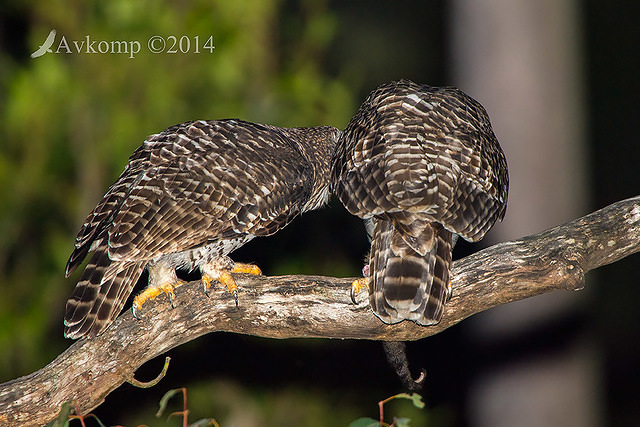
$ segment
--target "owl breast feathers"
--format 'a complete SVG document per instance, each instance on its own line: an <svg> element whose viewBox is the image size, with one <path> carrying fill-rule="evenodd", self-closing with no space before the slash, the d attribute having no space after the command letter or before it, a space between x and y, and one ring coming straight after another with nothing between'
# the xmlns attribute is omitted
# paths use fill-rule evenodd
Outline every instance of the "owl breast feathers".
<svg viewBox="0 0 640 427"><path fill-rule="evenodd" d="M326 202L329 192L329 162L340 131L331 127L303 128L281 128L235 120L197 121L180 124L150 137L133 153L124 171L87 218L76 238L75 247L66 267L66 276L74 272L89 252L93 253L73 293L67 302L65 318L65 336L74 338L101 333L118 315L145 268L150 267L150 277L175 277L175 268L192 268L224 264L226 255L254 237L271 235L286 225L300 213L317 208Z"/></svg>
<svg viewBox="0 0 640 427"><path fill-rule="evenodd" d="M454 235L458 235L469 241L479 241L496 221L504 217L507 202L508 178L506 159L493 132L487 113L481 105L458 89L430 87L403 80L381 86L369 95L340 137L332 163L332 189L349 212L373 223L369 274L370 304L375 314L384 322L393 323L408 319L423 325L435 324L441 320L445 302L450 292L449 275Z"/></svg>

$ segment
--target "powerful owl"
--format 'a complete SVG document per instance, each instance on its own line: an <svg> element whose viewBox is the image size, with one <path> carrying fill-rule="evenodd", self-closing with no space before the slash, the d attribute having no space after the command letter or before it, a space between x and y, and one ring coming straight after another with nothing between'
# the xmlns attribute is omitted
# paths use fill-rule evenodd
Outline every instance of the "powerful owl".
<svg viewBox="0 0 640 427"><path fill-rule="evenodd" d="M99 334L116 318L146 267L149 273L149 287L133 301L134 314L146 300L164 292L171 298L174 287L181 284L175 269L200 269L205 290L217 279L235 293L236 286L229 272L240 271L259 273L259 269L233 263L226 255L257 236L271 235L285 226L299 214L320 207L328 199L330 179L330 160L340 132L329 126L310 128L283 128L234 120L214 121L195 121L176 125L148 138L132 155L124 171L87 218L75 239L75 248L66 266L67 277L77 269L89 252L94 252L66 305L65 337L77 338Z"/></svg>
<svg viewBox="0 0 640 427"><path fill-rule="evenodd" d="M339 139L332 165L332 188L348 211L364 219L372 240L367 284L370 292L370 304L375 314L385 323L395 323L408 319L422 325L437 324L442 316L445 302L450 294L449 273L452 260L452 248L458 235L471 242L479 241L496 221L504 217L507 202L508 178L506 159L493 132L487 113L479 103L456 88L437 88L402 80L380 86L368 96Z"/></svg>

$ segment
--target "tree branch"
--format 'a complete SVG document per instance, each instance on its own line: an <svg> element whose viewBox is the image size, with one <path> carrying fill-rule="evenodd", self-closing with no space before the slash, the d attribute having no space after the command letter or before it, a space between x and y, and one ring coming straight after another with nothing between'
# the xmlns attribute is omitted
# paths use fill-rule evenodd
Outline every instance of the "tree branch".
<svg viewBox="0 0 640 427"><path fill-rule="evenodd" d="M0 425L41 425L53 419L64 402L72 400L80 412L86 413L100 404L109 393L133 376L135 370L147 361L173 348L207 333L221 331L275 338L310 337L382 340L417 340L440 332L476 313L498 305L560 289L577 290L583 288L585 272L613 262L640 250L640 196L611 205L584 217L535 235L493 246L455 262L452 271L453 293L440 324L423 328L410 321L387 326L371 313L364 293L358 296L358 305L351 304L349 294L351 279L310 276L287 276L273 277L238 275L239 308L228 292L218 289L207 299L198 281L177 289L174 309L163 296L145 304L141 321L134 318L126 311L100 337L78 340L47 366L36 372L0 385Z"/></svg>

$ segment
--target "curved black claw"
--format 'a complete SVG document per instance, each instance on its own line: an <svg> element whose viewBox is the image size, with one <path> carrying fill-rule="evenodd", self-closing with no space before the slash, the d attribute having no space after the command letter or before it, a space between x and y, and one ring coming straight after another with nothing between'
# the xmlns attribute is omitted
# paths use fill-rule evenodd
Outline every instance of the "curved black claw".
<svg viewBox="0 0 640 427"><path fill-rule="evenodd" d="M235 301L236 308L238 308L239 307L238 294L237 290L233 290L232 294Z"/></svg>
<svg viewBox="0 0 640 427"><path fill-rule="evenodd" d="M426 370L423 368L421 368L420 374L417 379L413 380L413 387L408 388L412 391L417 391L421 389L424 385L424 384L426 377Z"/></svg>

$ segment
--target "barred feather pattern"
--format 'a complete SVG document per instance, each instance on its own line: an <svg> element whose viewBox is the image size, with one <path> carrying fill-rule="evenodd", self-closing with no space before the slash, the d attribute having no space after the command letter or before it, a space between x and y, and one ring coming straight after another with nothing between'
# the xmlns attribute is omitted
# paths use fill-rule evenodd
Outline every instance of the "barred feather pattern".
<svg viewBox="0 0 640 427"><path fill-rule="evenodd" d="M374 224L370 257L370 303L375 314L388 324L408 319L425 326L440 322L448 294L453 236L458 235L471 242L479 241L493 225L504 217L507 203L508 177L506 158L495 136L485 109L476 101L456 88L419 85L406 79L380 86L368 96L339 139L332 162L332 189L349 212Z"/></svg>
<svg viewBox="0 0 640 427"><path fill-rule="evenodd" d="M285 226L299 214L322 206L328 200L330 160L340 132L329 126L310 128L282 128L230 119L214 121L195 121L176 125L148 138L132 155L124 171L89 215L77 235L74 248L65 270L67 278L80 266L89 253L94 252L66 305L65 336L71 338L96 335L104 331L120 312L145 268L162 267L191 269L221 259L256 236L271 235Z"/></svg>

